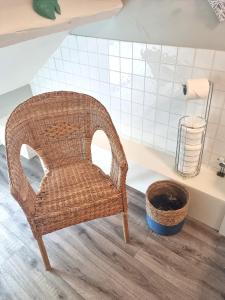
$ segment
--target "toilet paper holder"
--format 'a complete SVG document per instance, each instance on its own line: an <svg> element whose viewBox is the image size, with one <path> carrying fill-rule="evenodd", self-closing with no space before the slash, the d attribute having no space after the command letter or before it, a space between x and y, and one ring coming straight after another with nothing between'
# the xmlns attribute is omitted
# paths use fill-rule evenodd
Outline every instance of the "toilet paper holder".
<svg viewBox="0 0 225 300"><path fill-rule="evenodd" d="M209 82L209 90L206 103L205 113L204 117L206 121L207 123L208 121L208 120L210 112L211 103L213 91L213 88L214 86L212 81L208 80ZM182 84L183 90L183 94L186 95L187 95L187 86L186 84Z"/></svg>
<svg viewBox="0 0 225 300"><path fill-rule="evenodd" d="M184 141L182 138L182 134L188 130L188 126L187 128L182 124L182 120L186 117L182 117L179 121L178 132L177 146L176 150L175 167L177 173L184 177L193 177L198 175L200 171L201 167L204 148L207 128L210 112L212 98L213 90L213 82L209 81L209 89L203 119L205 120L205 124L202 132L201 143L201 149L199 154L197 158L198 158L197 162L195 166L196 167L189 168L189 173L187 167L184 167L185 164L183 156L183 162L181 154L182 144ZM184 84L182 86L184 95L188 94L187 93L187 86L188 85Z"/></svg>

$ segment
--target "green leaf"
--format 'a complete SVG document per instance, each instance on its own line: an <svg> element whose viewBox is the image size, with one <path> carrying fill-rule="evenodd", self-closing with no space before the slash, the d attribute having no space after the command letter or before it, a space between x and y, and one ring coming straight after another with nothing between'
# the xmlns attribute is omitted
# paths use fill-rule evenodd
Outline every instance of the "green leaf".
<svg viewBox="0 0 225 300"><path fill-rule="evenodd" d="M56 17L55 12L59 14L61 14L61 10L57 0L33 0L33 9L40 15L46 18L54 20Z"/></svg>
<svg viewBox="0 0 225 300"><path fill-rule="evenodd" d="M61 9L58 3L56 3L56 8L55 9L58 14L61 14Z"/></svg>

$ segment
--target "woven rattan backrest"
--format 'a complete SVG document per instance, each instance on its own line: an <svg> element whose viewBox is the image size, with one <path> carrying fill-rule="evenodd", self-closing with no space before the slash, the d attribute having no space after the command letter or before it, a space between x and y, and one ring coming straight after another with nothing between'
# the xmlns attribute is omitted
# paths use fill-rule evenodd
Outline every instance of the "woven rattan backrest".
<svg viewBox="0 0 225 300"><path fill-rule="evenodd" d="M52 92L35 96L18 106L11 115L7 124L6 134L7 152L9 163L15 159L15 156L19 157L21 145L26 143L33 148L42 158L48 168L53 168L57 166L84 159L91 160L91 142L94 132L98 129L106 129L107 134L115 134L115 130L110 117L102 104L90 96L72 92Z"/></svg>

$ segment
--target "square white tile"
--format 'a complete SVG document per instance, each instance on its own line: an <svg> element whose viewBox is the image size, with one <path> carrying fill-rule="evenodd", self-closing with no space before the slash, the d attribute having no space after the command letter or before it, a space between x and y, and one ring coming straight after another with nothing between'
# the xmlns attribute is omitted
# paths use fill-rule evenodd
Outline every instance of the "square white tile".
<svg viewBox="0 0 225 300"><path fill-rule="evenodd" d="M178 50L177 64L179 65L192 66L194 61L195 51L195 49L191 48L179 47Z"/></svg>
<svg viewBox="0 0 225 300"><path fill-rule="evenodd" d="M90 78L95 80L99 80L99 69L98 68L89 66L89 76Z"/></svg>
<svg viewBox="0 0 225 300"><path fill-rule="evenodd" d="M155 121L156 110L151 106L147 105L144 105L143 116L146 119L151 121Z"/></svg>
<svg viewBox="0 0 225 300"><path fill-rule="evenodd" d="M119 57L111 56L109 56L109 64L110 70L119 71L120 71L120 61Z"/></svg>
<svg viewBox="0 0 225 300"><path fill-rule="evenodd" d="M194 79L201 78L205 78L209 79L210 77L210 70L208 69L206 69L194 67L192 73L191 77Z"/></svg>
<svg viewBox="0 0 225 300"><path fill-rule="evenodd" d="M185 97L183 90L183 87L181 83L176 83L174 82L173 86L172 97L177 98L183 100Z"/></svg>
<svg viewBox="0 0 225 300"><path fill-rule="evenodd" d="M219 119L220 120L222 112L221 109L215 107L211 107L210 111L209 120L210 123L218 123ZM223 126L223 123L222 124Z"/></svg>
<svg viewBox="0 0 225 300"><path fill-rule="evenodd" d="M143 105L133 102L132 103L132 115L138 116L139 117L143 117L143 107L144 109Z"/></svg>
<svg viewBox="0 0 225 300"><path fill-rule="evenodd" d="M151 145L152 146L154 142L154 133L143 131L143 134L142 139L143 143L147 145Z"/></svg>
<svg viewBox="0 0 225 300"><path fill-rule="evenodd" d="M111 97L111 101L110 99L111 105L111 109L119 112L120 115L121 107L121 102L120 98L115 97Z"/></svg>
<svg viewBox="0 0 225 300"><path fill-rule="evenodd" d="M158 95L156 104L156 108L160 110L169 112L170 111L171 99L168 97L160 95Z"/></svg>
<svg viewBox="0 0 225 300"><path fill-rule="evenodd" d="M214 83L214 88L220 90L225 91L225 72L212 70L211 75L210 74L211 79Z"/></svg>
<svg viewBox="0 0 225 300"><path fill-rule="evenodd" d="M125 73L121 73L121 87L125 87L130 88L132 87L132 75L130 74Z"/></svg>
<svg viewBox="0 0 225 300"><path fill-rule="evenodd" d="M109 69L109 57L108 55L100 54L99 53L98 58L99 67L103 69ZM80 63L82 64L81 61Z"/></svg>
<svg viewBox="0 0 225 300"><path fill-rule="evenodd" d="M168 139L169 139L173 141L177 141L178 129L173 127L168 127L168 130L167 135Z"/></svg>
<svg viewBox="0 0 225 300"><path fill-rule="evenodd" d="M221 71L225 71L225 52L223 51L216 51L215 54L213 69L216 70Z"/></svg>
<svg viewBox="0 0 225 300"><path fill-rule="evenodd" d="M121 99L122 99L126 100L131 101L131 94L132 90L130 88L122 87L121 88Z"/></svg>
<svg viewBox="0 0 225 300"><path fill-rule="evenodd" d="M101 93L109 96L110 98L110 87L109 83L101 82L99 82L99 86Z"/></svg>
<svg viewBox="0 0 225 300"><path fill-rule="evenodd" d="M150 62L146 62L145 71L145 76L153 78L158 78L159 74L160 64L158 63L152 62L148 63Z"/></svg>
<svg viewBox="0 0 225 300"><path fill-rule="evenodd" d="M138 90L144 91L145 85L145 77L136 75L133 75L132 78L132 88Z"/></svg>
<svg viewBox="0 0 225 300"><path fill-rule="evenodd" d="M126 58L132 58L132 43L130 42L125 42L121 41L120 44L120 56Z"/></svg>
<svg viewBox="0 0 225 300"><path fill-rule="evenodd" d="M176 151L176 142L172 141L174 140L167 139L166 142L166 148L167 152L171 152L170 153L175 155Z"/></svg>
<svg viewBox="0 0 225 300"><path fill-rule="evenodd" d="M142 129L134 128L132 127L131 131L131 135L132 137L135 141L140 142L142 138Z"/></svg>
<svg viewBox="0 0 225 300"><path fill-rule="evenodd" d="M219 124L225 126L225 109L224 109L221 111L220 120Z"/></svg>
<svg viewBox="0 0 225 300"><path fill-rule="evenodd" d="M202 68L211 69L213 61L214 53L214 51L212 50L202 49L198 49L197 48L195 57L195 61L194 65L199 68Z"/></svg>
<svg viewBox="0 0 225 300"><path fill-rule="evenodd" d="M160 111L157 107L156 111L155 118L156 123L160 123L166 125L168 125L169 119L169 112L161 110ZM165 126L166 128L166 133L167 131L167 126Z"/></svg>
<svg viewBox="0 0 225 300"><path fill-rule="evenodd" d="M147 105L152 107L156 107L157 101L157 95L155 94L145 92L144 95L144 105Z"/></svg>
<svg viewBox="0 0 225 300"><path fill-rule="evenodd" d="M133 60L133 74L144 76L145 74L145 62L140 60Z"/></svg>
<svg viewBox="0 0 225 300"><path fill-rule="evenodd" d="M155 93L156 95L158 88L158 83L157 79L156 79L145 77L145 91L151 93Z"/></svg>
<svg viewBox="0 0 225 300"><path fill-rule="evenodd" d="M225 92L216 90L214 90L212 98L212 104L211 102L212 107L219 108L223 108L225 104Z"/></svg>
<svg viewBox="0 0 225 300"><path fill-rule="evenodd" d="M184 114L176 114L172 112L170 112L169 122L169 126L173 128L178 128L178 124L180 119L183 115Z"/></svg>
<svg viewBox="0 0 225 300"><path fill-rule="evenodd" d="M175 82L178 82L183 84L187 82L186 81L192 77L192 68L187 66L179 66L177 65L176 67L174 79Z"/></svg>
<svg viewBox="0 0 225 300"><path fill-rule="evenodd" d="M164 137L166 138L167 136L168 126L165 125L161 123L162 124L158 123L157 122L157 117L156 120L155 127L154 131L155 135L159 136ZM164 113L163 111L162 113Z"/></svg>
<svg viewBox="0 0 225 300"><path fill-rule="evenodd" d="M119 85L110 83L110 95L114 97L120 97L121 95L121 86Z"/></svg>
<svg viewBox="0 0 225 300"><path fill-rule="evenodd" d="M167 96L171 96L173 91L173 82L170 81L160 80L158 82L158 94L161 95Z"/></svg>
<svg viewBox="0 0 225 300"><path fill-rule="evenodd" d="M178 100L176 99L172 99L171 102L171 111L172 113L184 115L186 111L186 104L185 100L183 101Z"/></svg>
<svg viewBox="0 0 225 300"><path fill-rule="evenodd" d="M131 102L126 100L123 100L122 98L121 103L121 111L125 113L129 113L130 115L131 111Z"/></svg>
<svg viewBox="0 0 225 300"><path fill-rule="evenodd" d="M88 57L88 53L87 52L79 51L79 60L80 64L84 65L88 65L89 60Z"/></svg>
<svg viewBox="0 0 225 300"><path fill-rule="evenodd" d="M105 69L99 69L99 80L105 82L109 82L110 80L110 74L109 70Z"/></svg>
<svg viewBox="0 0 225 300"><path fill-rule="evenodd" d="M165 64L161 64L160 67L160 71L159 78L165 80L172 81L174 77L175 67L174 65Z"/></svg>
<svg viewBox="0 0 225 300"><path fill-rule="evenodd" d="M97 45L98 53L108 55L109 53L109 44L107 39L97 39Z"/></svg>
<svg viewBox="0 0 225 300"><path fill-rule="evenodd" d="M143 119L143 131L148 132L154 133L152 132L154 132L155 122L152 121L147 119Z"/></svg>
<svg viewBox="0 0 225 300"><path fill-rule="evenodd" d="M144 102L144 92L139 90L136 90L132 89L132 102L138 103L139 104L143 104Z"/></svg>
<svg viewBox="0 0 225 300"><path fill-rule="evenodd" d="M121 58L120 61L121 68L121 72L131 74L132 72L132 59L126 58Z"/></svg>
<svg viewBox="0 0 225 300"><path fill-rule="evenodd" d="M145 59L146 45L147 44L139 43L133 43L133 59L143 60Z"/></svg>
<svg viewBox="0 0 225 300"><path fill-rule="evenodd" d="M154 138L154 146L161 151L165 150L166 144L166 138L164 137L159 136L155 135Z"/></svg>
<svg viewBox="0 0 225 300"><path fill-rule="evenodd" d="M177 59L177 47L169 46L162 46L162 50L161 61L162 63L171 64L175 64Z"/></svg>
<svg viewBox="0 0 225 300"><path fill-rule="evenodd" d="M78 48L80 51L87 51L88 49L88 47L87 38L82 36L77 36L77 40Z"/></svg>
<svg viewBox="0 0 225 300"><path fill-rule="evenodd" d="M143 120L141 116L136 115L132 115L131 120L132 129L135 128L141 130L142 130L143 122Z"/></svg>
<svg viewBox="0 0 225 300"><path fill-rule="evenodd" d="M123 112L121 114L121 125L123 125L131 127L131 114Z"/></svg>
<svg viewBox="0 0 225 300"><path fill-rule="evenodd" d="M110 83L113 84L120 85L120 72L112 71L110 69Z"/></svg>
<svg viewBox="0 0 225 300"><path fill-rule="evenodd" d="M95 53L88 53L88 62L90 66L98 67L98 55Z"/></svg>
<svg viewBox="0 0 225 300"><path fill-rule="evenodd" d="M88 52L92 52L97 53L98 49L97 40L96 38L88 37L87 40L87 50Z"/></svg>
<svg viewBox="0 0 225 300"><path fill-rule="evenodd" d="M215 128L217 129L213 131L214 135L212 134L211 136L212 138L215 137L215 131L216 133L216 139L217 139L222 142L224 142L225 132L225 126L220 126Z"/></svg>
<svg viewBox="0 0 225 300"><path fill-rule="evenodd" d="M121 124L121 133L122 137L124 137L128 139L131 137L131 129L130 125L125 125Z"/></svg>
<svg viewBox="0 0 225 300"><path fill-rule="evenodd" d="M145 57L145 60L149 63L154 62L159 63L161 58L161 47L160 45L148 44L147 45L147 46L144 57Z"/></svg>
<svg viewBox="0 0 225 300"><path fill-rule="evenodd" d="M207 127L207 131L206 133L207 137L212 138L214 138L217 134L218 125L216 124L209 123Z"/></svg>
<svg viewBox="0 0 225 300"><path fill-rule="evenodd" d="M109 55L114 56L119 56L120 54L120 45L119 41L111 40L108 41L109 47Z"/></svg>

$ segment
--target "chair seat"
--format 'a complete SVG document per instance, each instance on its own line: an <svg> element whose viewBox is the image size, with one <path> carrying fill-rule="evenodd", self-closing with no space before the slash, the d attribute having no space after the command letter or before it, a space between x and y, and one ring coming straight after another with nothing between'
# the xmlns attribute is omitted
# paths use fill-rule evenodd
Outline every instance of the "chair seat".
<svg viewBox="0 0 225 300"><path fill-rule="evenodd" d="M56 168L48 172L44 178L41 185L40 191L37 195L37 199L35 207L35 216L31 221L35 227L39 236L71 225L97 218L112 215L123 211L122 193L115 187L109 176L108 176L98 167L87 161L82 161L80 162Z"/></svg>

